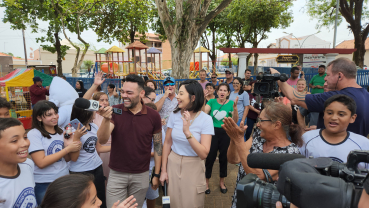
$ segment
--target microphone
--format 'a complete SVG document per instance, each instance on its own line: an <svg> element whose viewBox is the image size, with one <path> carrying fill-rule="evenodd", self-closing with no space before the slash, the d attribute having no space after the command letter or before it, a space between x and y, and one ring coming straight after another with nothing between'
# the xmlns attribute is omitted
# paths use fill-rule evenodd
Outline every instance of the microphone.
<svg viewBox="0 0 369 208"><path fill-rule="evenodd" d="M89 111L98 111L101 106L100 106L98 101L94 100L89 100L82 98L77 98L74 103L76 107ZM118 108L113 108L113 113L120 115L122 115L122 110Z"/></svg>
<svg viewBox="0 0 369 208"><path fill-rule="evenodd" d="M268 169L275 170L279 170L280 166L281 165L286 162L292 160L299 158L306 158L305 156L298 154L285 154L265 153L253 153L248 155L247 160L249 167L254 168Z"/></svg>

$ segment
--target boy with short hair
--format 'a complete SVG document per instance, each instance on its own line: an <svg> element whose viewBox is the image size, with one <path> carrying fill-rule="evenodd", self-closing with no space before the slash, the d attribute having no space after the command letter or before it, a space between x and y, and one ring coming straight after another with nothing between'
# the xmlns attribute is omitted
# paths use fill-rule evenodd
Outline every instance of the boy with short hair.
<svg viewBox="0 0 369 208"><path fill-rule="evenodd" d="M0 98L0 118L10 118L10 114L9 110L11 109L11 103L6 100L5 98L1 97Z"/></svg>
<svg viewBox="0 0 369 208"><path fill-rule="evenodd" d="M347 128L350 123L354 123L356 116L356 103L351 97L341 94L337 94L327 99L324 104L324 124L326 128L313 130L306 132L302 137L304 144L300 149L301 154L307 157L312 156L315 158L320 157L328 157L335 161L342 163L346 163L349 152L353 150L369 150L369 141L366 137L347 131ZM364 163L360 163L358 168L364 168L368 169L368 164Z"/></svg>
<svg viewBox="0 0 369 208"><path fill-rule="evenodd" d="M20 121L14 118L0 118L0 192L0 207L20 207L35 208L38 206L36 201L34 189L35 184L33 175L34 165L31 160L27 159L30 142L27 138L24 127Z"/></svg>

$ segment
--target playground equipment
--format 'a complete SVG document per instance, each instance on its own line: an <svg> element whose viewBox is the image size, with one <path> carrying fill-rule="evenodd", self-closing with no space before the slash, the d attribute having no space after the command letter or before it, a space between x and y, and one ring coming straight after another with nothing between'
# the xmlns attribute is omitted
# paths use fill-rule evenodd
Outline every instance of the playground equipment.
<svg viewBox="0 0 369 208"><path fill-rule="evenodd" d="M210 52L209 50L201 46L201 47L198 48L194 50L193 57L194 62L191 62L190 69L190 76L188 76L192 79L199 78L199 70L203 69L202 60L202 53L207 53L207 67L206 69L208 77L211 73L216 73L214 65L212 68L213 68L212 71L210 70L209 65L209 56L208 52ZM195 59L195 54L198 53L199 53L199 62L196 62Z"/></svg>
<svg viewBox="0 0 369 208"><path fill-rule="evenodd" d="M116 76L125 76L129 73L126 72L125 74L124 69L124 64L130 61L124 61L124 50L116 46L113 46L106 51L107 58L107 62L105 66L105 62L101 68L101 70L108 68L108 74L112 74L113 75L112 78L114 78ZM121 54L122 59L120 62L119 56ZM114 53L116 53L116 61L114 58Z"/></svg>
<svg viewBox="0 0 369 208"><path fill-rule="evenodd" d="M133 68L132 70L130 65L129 68L129 73L132 74L146 74L148 77L148 68L146 63L146 71L142 66L142 60L140 50L145 50L145 56L147 61L147 49L150 48L139 41L135 41L126 47L127 50L131 49L133 52L133 56L135 57L132 57L133 63ZM136 55L136 50L140 51L139 52L138 61ZM130 53L128 50L128 58L130 61ZM139 61L139 66L138 64Z"/></svg>
<svg viewBox="0 0 369 208"><path fill-rule="evenodd" d="M156 79L154 80L164 79L164 76L162 75L161 68L161 56L162 52L157 49L153 47L148 50L147 49L147 54L150 54L151 56L150 63L152 64L148 65L148 64L147 58L146 61L146 65L149 66L151 66L151 68L149 68L148 75L149 79ZM159 54L159 72L156 67L155 54ZM153 59L153 53L154 55L154 62Z"/></svg>

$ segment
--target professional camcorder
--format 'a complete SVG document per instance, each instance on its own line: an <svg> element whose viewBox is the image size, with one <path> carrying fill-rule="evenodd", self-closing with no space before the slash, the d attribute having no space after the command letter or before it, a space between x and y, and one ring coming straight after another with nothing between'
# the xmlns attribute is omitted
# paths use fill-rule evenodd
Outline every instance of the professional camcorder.
<svg viewBox="0 0 369 208"><path fill-rule="evenodd" d="M288 80L288 76L284 73L280 74L271 74L270 70L268 70L261 75L257 76L257 80L261 81L260 82L256 82L254 88L254 93L263 96L263 99L279 97L280 95L278 91L278 86L277 82L279 79L282 83Z"/></svg>
<svg viewBox="0 0 369 208"><path fill-rule="evenodd" d="M357 207L361 194L365 177L368 170L358 168L358 164L362 162L369 163L369 151L362 151L356 150L350 152L346 164L336 162L329 158L301 158L303 155L260 153L254 153L249 155L247 160L250 167L255 168L279 170L279 178L276 186L261 180L254 174L248 174L237 184L237 208L264 208L275 207L276 202L280 201L284 207L290 207L290 202L300 208L332 208L352 208Z"/></svg>

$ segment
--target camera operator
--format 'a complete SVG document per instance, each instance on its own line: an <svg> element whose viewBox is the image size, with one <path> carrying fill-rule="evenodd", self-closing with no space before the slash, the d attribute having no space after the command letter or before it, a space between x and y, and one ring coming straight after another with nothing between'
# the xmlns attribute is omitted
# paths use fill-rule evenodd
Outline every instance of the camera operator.
<svg viewBox="0 0 369 208"><path fill-rule="evenodd" d="M308 95L296 91L286 83L278 81L279 86L286 97L298 105L312 112L320 112L317 128L320 129L324 127L323 119L324 101L336 94L344 94L349 96L354 99L357 105L357 118L355 122L349 125L347 130L361 135L366 136L369 134L369 111L366 109L369 104L369 93L359 85L356 82L357 69L355 63L346 58L338 58L328 64L327 75L324 80L325 80L329 89L333 89L336 91L332 91L318 94ZM270 68L272 74L279 73L277 70Z"/></svg>
<svg viewBox="0 0 369 208"><path fill-rule="evenodd" d="M274 153L279 154L283 153L294 154L299 154L298 144L300 147L302 144L301 136L302 130L297 124L291 124L292 114L291 110L286 106L280 103L270 102L264 109L257 120L257 126L254 131L252 138L244 142L244 131L248 128L241 123L240 127L231 119L225 118L223 127L231 140L227 155L229 163L236 164L241 162L237 178L237 183L247 174L252 173L257 175L261 179L270 182L277 180L278 174L278 170L267 170L250 168L247 163L247 155L254 153ZM237 203L237 192L235 189L232 202L232 208L235 208ZM288 135L291 136L292 142L287 139Z"/></svg>

